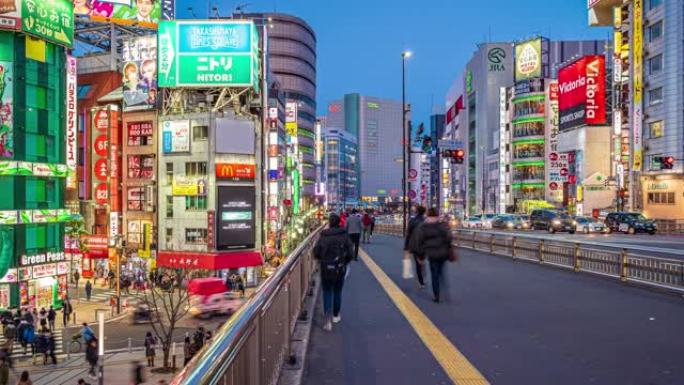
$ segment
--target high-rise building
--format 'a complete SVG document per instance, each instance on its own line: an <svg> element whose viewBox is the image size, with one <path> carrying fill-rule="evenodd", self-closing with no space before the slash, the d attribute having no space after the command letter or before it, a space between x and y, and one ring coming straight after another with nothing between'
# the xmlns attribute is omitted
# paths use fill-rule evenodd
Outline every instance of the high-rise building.
<svg viewBox="0 0 684 385"><path fill-rule="evenodd" d="M254 19L259 23L267 23L268 69L273 81L277 82L287 103L296 103L297 145L300 159L301 191L304 197L304 204L308 204L314 196L316 177L314 153L315 141L316 106L316 36L314 30L307 22L295 16L279 13L257 13L241 15L242 17Z"/></svg>
<svg viewBox="0 0 684 385"><path fill-rule="evenodd" d="M358 154L357 170L359 178L360 198L365 201L383 203L396 202L401 200L402 190L402 134L401 130L402 120L402 106L401 102L353 93L345 95L343 99L330 102L328 108L327 123L328 127L343 128L345 132L356 138L358 145ZM407 112L407 122L411 115Z"/></svg>
<svg viewBox="0 0 684 385"><path fill-rule="evenodd" d="M684 35L684 9L680 0L595 0L589 2L589 25L613 27L614 51L607 57L619 71L614 71L613 126L615 140L621 142L617 172L622 176L618 181L623 190L625 209L642 210L648 216L659 219L684 219L684 138L682 132L684 125L684 79L680 71L684 66L684 47L681 40ZM671 157L675 160L672 169L663 166L661 159Z"/></svg>
<svg viewBox="0 0 684 385"><path fill-rule="evenodd" d="M439 140L443 137L445 130L445 114L435 114L430 117L430 132L432 147L432 152L430 158L430 183L429 181L430 197L429 206L433 207L441 207L441 173L437 171L441 169L441 155L438 146Z"/></svg>
<svg viewBox="0 0 684 385"><path fill-rule="evenodd" d="M359 204L359 184L357 171L358 149L356 137L342 130L328 127L323 129L322 138L324 148L323 165L323 177L325 181L326 200L328 207L337 210L349 207L354 207Z"/></svg>

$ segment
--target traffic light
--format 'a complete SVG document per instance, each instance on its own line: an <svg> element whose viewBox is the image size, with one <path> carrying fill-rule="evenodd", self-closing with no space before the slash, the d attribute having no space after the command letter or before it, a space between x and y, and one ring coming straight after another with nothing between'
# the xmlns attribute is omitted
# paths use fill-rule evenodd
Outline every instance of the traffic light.
<svg viewBox="0 0 684 385"><path fill-rule="evenodd" d="M426 153L431 153L432 151L432 138L428 136L424 136L422 142L422 151Z"/></svg>
<svg viewBox="0 0 684 385"><path fill-rule="evenodd" d="M662 156L664 157L660 157L660 169L673 169L674 165L675 158L671 156Z"/></svg>
<svg viewBox="0 0 684 385"><path fill-rule="evenodd" d="M465 161L464 160L465 153L463 149L457 149L453 151L453 156L455 160L455 163L460 164L461 164Z"/></svg>

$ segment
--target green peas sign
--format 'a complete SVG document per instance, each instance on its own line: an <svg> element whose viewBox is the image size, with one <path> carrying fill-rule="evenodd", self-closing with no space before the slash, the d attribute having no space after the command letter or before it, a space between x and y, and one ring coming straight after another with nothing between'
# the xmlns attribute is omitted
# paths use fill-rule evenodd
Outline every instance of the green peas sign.
<svg viewBox="0 0 684 385"><path fill-rule="evenodd" d="M73 43L74 21L72 1L66 0L24 0L22 3L22 28L24 32L57 44L71 47Z"/></svg>
<svg viewBox="0 0 684 385"><path fill-rule="evenodd" d="M158 86L163 87L248 87L257 86L259 74L258 36L254 23L248 20L202 21L161 21L158 30Z"/></svg>

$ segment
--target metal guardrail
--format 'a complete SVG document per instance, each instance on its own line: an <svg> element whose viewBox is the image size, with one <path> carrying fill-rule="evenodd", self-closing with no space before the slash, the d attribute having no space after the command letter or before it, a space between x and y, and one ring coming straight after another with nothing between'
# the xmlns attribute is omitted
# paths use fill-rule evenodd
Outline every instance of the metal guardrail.
<svg viewBox="0 0 684 385"><path fill-rule="evenodd" d="M404 233L401 225L397 224L376 224L374 230L377 233L391 235L403 237Z"/></svg>
<svg viewBox="0 0 684 385"><path fill-rule="evenodd" d="M276 384L283 363L290 353L290 339L304 299L311 284L311 277L315 269L311 252L323 227L320 227L307 237L288 257L285 262L273 275L266 279L257 292L221 328L212 339L210 344L205 346L170 383L174 385L271 385Z"/></svg>
<svg viewBox="0 0 684 385"><path fill-rule="evenodd" d="M628 249L585 242L576 242L545 239L534 235L514 234L503 234L480 231L457 229L453 231L453 241L456 246L538 263L551 265L572 270L576 272L586 272L619 279L624 282L633 282L648 286L684 293L684 260L650 256L635 252ZM401 225L385 225L381 227L376 226L376 232L392 235L402 236Z"/></svg>

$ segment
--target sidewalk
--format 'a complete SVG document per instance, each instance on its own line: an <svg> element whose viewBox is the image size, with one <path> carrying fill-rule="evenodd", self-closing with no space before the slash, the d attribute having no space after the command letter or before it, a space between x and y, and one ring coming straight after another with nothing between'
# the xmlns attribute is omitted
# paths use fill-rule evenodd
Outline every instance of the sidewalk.
<svg viewBox="0 0 684 385"><path fill-rule="evenodd" d="M72 358L55 366L42 366L26 368L18 367L11 371L9 384L15 384L23 371L28 369L33 385L76 385L80 378L93 385L97 384L97 379L88 376L88 367L82 356ZM123 385L130 383L131 377L132 362L136 360L145 366L145 384L156 384L162 379L170 382L174 374L162 374L152 373L146 366L146 360L144 356L144 352L139 350L131 353L126 352L106 354L104 362L104 384ZM158 367L163 366L163 354L158 348L155 363ZM177 352L177 365L182 367L183 361L182 352Z"/></svg>

